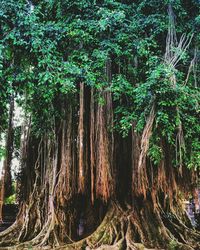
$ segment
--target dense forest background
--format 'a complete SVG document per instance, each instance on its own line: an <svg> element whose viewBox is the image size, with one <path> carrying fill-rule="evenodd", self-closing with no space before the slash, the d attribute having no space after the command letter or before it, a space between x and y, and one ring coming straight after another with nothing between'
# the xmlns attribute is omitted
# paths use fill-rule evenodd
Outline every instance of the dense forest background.
<svg viewBox="0 0 200 250"><path fill-rule="evenodd" d="M12 182L11 169L13 157L17 157L20 163L15 186L19 211L15 224L0 234L0 246L18 245L19 250L28 247L45 247L63 249L196 249L200 248L200 233L192 227L182 206L182 199L188 199L198 184L200 160L200 94L199 90L200 2L196 0L144 0L140 1L112 0L81 0L77 2L68 0L31 1L19 0L0 0L0 130L1 142L5 141L0 150L0 156L4 157L3 172L1 184L1 197L8 198L12 193ZM22 117L22 124L14 126L16 110L20 110Z"/></svg>

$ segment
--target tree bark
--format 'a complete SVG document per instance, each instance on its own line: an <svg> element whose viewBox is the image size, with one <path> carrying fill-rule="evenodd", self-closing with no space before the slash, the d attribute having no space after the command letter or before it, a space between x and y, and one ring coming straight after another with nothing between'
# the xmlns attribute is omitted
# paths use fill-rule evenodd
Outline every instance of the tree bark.
<svg viewBox="0 0 200 250"><path fill-rule="evenodd" d="M0 246L14 246L18 249L24 249L31 246L36 249L44 247L51 249L91 249L95 250L108 249L174 249L199 249L200 234L184 223L183 213L177 201L179 192L186 194L191 187L188 183L193 179L193 172L188 172L184 167L181 178L178 174L178 170L172 167L170 147L163 141L162 146L165 154L163 160L157 168L153 166L147 154L148 143L154 117L150 117L141 137L134 130L134 123L129 139L122 140L109 129L112 124L112 98L110 93L102 92L105 101L103 105L94 100L95 92L92 91L88 98L82 93L79 100L81 104L79 112L73 105L68 103L63 116L61 120L56 122L61 126L55 126L55 117L52 118L52 134L45 133L41 138L35 138L31 131L31 125L23 142L22 153L22 164L20 210L13 226L0 234ZM80 159L86 163L90 171L87 171L87 184L84 189L80 190L82 165L80 165ZM86 146L80 153L80 147L77 143L77 137ZM89 136L88 140L82 132L82 128ZM88 111L83 113L83 106ZM140 181L144 182L141 187Z"/></svg>

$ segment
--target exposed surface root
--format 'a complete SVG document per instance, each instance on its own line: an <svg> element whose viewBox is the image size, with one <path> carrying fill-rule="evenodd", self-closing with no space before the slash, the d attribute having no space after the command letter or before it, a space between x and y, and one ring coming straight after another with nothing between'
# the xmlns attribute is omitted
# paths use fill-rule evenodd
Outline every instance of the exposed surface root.
<svg viewBox="0 0 200 250"><path fill-rule="evenodd" d="M29 241L15 246L5 248L5 247L0 248L1 249L54 249L71 250L75 249L98 250L123 250L168 249L180 249L178 250L200 249L200 233L188 228L177 218L174 215L172 220L167 217L161 217L159 211L152 212L150 205L146 202L145 204L145 209L131 210L133 209L123 209L117 204L112 204L109 209L104 219L96 231L89 236L77 242L65 245L61 245L56 234L56 224L50 220L44 225L43 229L36 237ZM14 237L11 243L11 236L6 240L6 235L12 236L16 235L16 223L13 226L1 234L1 245L5 246L10 239L9 246L12 242L13 246L17 243ZM48 243L52 242L53 240L54 244L50 246Z"/></svg>

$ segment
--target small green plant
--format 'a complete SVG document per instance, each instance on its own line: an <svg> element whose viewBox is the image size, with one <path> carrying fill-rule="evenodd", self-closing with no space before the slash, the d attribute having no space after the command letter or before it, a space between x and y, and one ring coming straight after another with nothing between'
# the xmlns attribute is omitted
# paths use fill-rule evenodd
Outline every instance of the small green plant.
<svg viewBox="0 0 200 250"><path fill-rule="evenodd" d="M16 183L14 180L12 183L12 192L10 196L5 198L5 204L15 204L16 202Z"/></svg>
<svg viewBox="0 0 200 250"><path fill-rule="evenodd" d="M10 196L5 199L5 204L14 204L16 201L16 194L14 194Z"/></svg>

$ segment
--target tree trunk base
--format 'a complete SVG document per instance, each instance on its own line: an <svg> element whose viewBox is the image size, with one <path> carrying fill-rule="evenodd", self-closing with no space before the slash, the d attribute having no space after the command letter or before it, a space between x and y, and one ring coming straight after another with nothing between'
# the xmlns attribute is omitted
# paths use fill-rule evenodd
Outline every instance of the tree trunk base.
<svg viewBox="0 0 200 250"><path fill-rule="evenodd" d="M70 244L66 244L60 243L58 236L56 233L56 227L52 224L52 220L45 224L42 230L32 239L26 242L20 243L17 236L19 236L20 228L19 220L12 226L0 234L0 249L53 249L71 250L75 249L98 250L134 250L157 249L162 249L195 250L200 249L200 233L186 226L175 216L171 219L164 219L156 208L156 210L148 203L144 203L144 208L139 210L127 209L122 209L122 207L117 204L113 203L110 207L105 217L99 227L89 236L77 242L74 242Z"/></svg>

